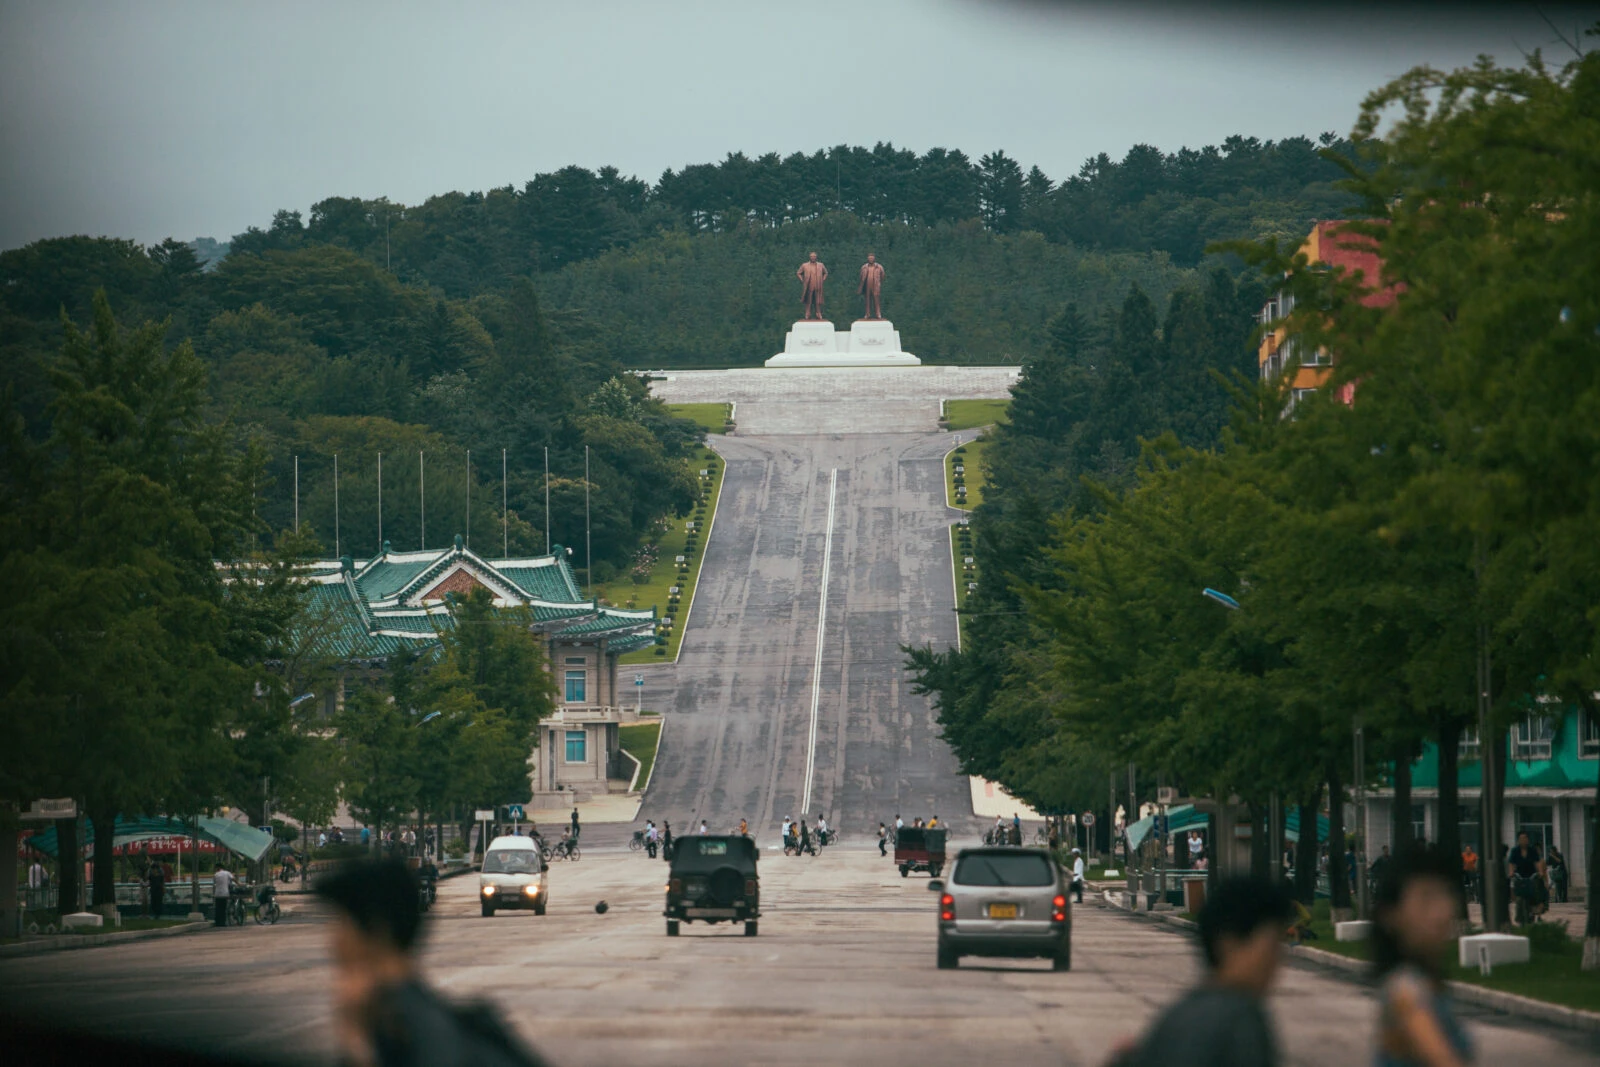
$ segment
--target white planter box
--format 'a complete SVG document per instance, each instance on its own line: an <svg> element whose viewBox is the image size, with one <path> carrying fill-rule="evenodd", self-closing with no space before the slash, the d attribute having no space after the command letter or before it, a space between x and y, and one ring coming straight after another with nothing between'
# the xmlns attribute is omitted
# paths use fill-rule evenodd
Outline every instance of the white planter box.
<svg viewBox="0 0 1600 1067"><path fill-rule="evenodd" d="M1479 966L1481 952L1487 950L1490 966L1515 963L1526 963L1530 961L1531 951L1529 939L1524 936L1505 934L1485 934L1462 936L1459 940L1459 964L1463 967Z"/></svg>

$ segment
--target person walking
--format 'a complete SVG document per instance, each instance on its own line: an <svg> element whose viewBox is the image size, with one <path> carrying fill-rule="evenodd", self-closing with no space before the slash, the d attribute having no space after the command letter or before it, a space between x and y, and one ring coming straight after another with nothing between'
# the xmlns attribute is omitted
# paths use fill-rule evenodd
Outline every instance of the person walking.
<svg viewBox="0 0 1600 1067"><path fill-rule="evenodd" d="M796 855L803 855L811 848L811 836L806 822L803 817L799 825L799 847Z"/></svg>
<svg viewBox="0 0 1600 1067"><path fill-rule="evenodd" d="M1083 900L1083 894L1085 886L1085 865L1080 848L1075 847L1070 851L1073 858L1072 873L1072 888L1075 894L1075 902L1081 904Z"/></svg>
<svg viewBox="0 0 1600 1067"><path fill-rule="evenodd" d="M672 850L672 834L669 821L664 820L661 836L662 860L670 862Z"/></svg>
<svg viewBox="0 0 1600 1067"><path fill-rule="evenodd" d="M880 821L878 829L878 843L880 851L880 856L887 856L887 849L888 833L885 823Z"/></svg>
<svg viewBox="0 0 1600 1067"><path fill-rule="evenodd" d="M1451 946L1456 904L1452 864L1436 850L1417 850L1392 865L1377 888L1372 937L1373 958L1379 981L1380 1009L1378 1044L1375 1060L1378 1067L1460 1067L1473 1061L1473 1048L1468 1034L1455 1016L1443 978L1444 961Z"/></svg>
<svg viewBox="0 0 1600 1067"><path fill-rule="evenodd" d="M659 833L652 820L647 822L644 837L645 848L649 859L656 859L659 842Z"/></svg>
<svg viewBox="0 0 1600 1067"><path fill-rule="evenodd" d="M36 857L29 868L27 881L28 891L27 908L43 908L45 899L45 891L48 886L48 876L41 862Z"/></svg>
<svg viewBox="0 0 1600 1067"><path fill-rule="evenodd" d="M738 830L739 835L744 836L748 836L748 824L746 819L741 818Z"/></svg>
<svg viewBox="0 0 1600 1067"><path fill-rule="evenodd" d="M231 871L225 866L219 864L214 874L213 883L214 918L216 927L226 927L228 923L228 907L234 881Z"/></svg>
<svg viewBox="0 0 1600 1067"><path fill-rule="evenodd" d="M786 815L782 821L781 836L786 848L790 841L793 824L791 817Z"/></svg>
<svg viewBox="0 0 1600 1067"><path fill-rule="evenodd" d="M1466 896L1469 901L1478 899L1477 894L1477 882L1479 858L1472 845L1468 844L1463 847L1462 854L1462 870L1463 886Z"/></svg>
<svg viewBox="0 0 1600 1067"><path fill-rule="evenodd" d="M709 834L708 822L703 817L699 829L699 836L705 836Z"/></svg>
<svg viewBox="0 0 1600 1067"><path fill-rule="evenodd" d="M160 861L155 861L148 867L146 874L146 884L148 899L148 914L150 918L157 919L161 918L164 902L165 880L165 873Z"/></svg>
<svg viewBox="0 0 1600 1067"><path fill-rule="evenodd" d="M576 805L571 812L570 821L571 833L572 837L577 838L580 832L580 821L579 812Z"/></svg>
<svg viewBox="0 0 1600 1067"><path fill-rule="evenodd" d="M1202 983L1161 1014L1140 1040L1123 1042L1111 1061L1117 1067L1274 1067L1279 1061L1277 1044L1264 1001L1278 969L1283 935L1291 918L1290 898L1281 888L1263 879L1230 879L1222 882L1206 901L1198 917L1198 929L1206 970Z"/></svg>

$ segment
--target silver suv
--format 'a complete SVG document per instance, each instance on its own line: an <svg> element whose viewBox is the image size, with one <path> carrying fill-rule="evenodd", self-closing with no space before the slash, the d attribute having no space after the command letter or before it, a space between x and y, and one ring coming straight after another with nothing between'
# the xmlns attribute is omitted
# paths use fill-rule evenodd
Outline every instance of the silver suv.
<svg viewBox="0 0 1600 1067"><path fill-rule="evenodd" d="M988 847L961 850L947 884L934 881L929 886L940 893L937 962L940 969L955 968L963 955L1050 958L1056 971L1071 969L1071 923L1066 876L1048 853L1036 848Z"/></svg>

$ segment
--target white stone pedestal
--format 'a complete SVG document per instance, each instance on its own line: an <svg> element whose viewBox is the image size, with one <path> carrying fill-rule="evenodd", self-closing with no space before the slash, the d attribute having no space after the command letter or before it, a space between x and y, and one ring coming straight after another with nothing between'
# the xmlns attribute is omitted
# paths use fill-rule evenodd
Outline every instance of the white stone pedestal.
<svg viewBox="0 0 1600 1067"><path fill-rule="evenodd" d="M902 350L898 333L889 320L857 320L848 332L836 330L829 321L795 321L786 338L784 351L766 361L766 367L875 367L920 366L920 359Z"/></svg>
<svg viewBox="0 0 1600 1067"><path fill-rule="evenodd" d="M1336 941L1345 942L1352 942L1370 939L1373 923L1369 920L1353 920L1334 923Z"/></svg>
<svg viewBox="0 0 1600 1067"><path fill-rule="evenodd" d="M1480 966L1481 953L1486 953L1489 966L1514 963L1528 963L1531 957L1530 941L1527 937L1518 935L1485 933L1458 938L1459 966L1464 967Z"/></svg>

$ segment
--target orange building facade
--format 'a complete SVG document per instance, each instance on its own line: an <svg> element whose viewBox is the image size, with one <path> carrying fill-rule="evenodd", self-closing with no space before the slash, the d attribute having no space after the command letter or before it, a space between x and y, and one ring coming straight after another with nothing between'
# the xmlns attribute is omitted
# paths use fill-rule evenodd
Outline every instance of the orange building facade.
<svg viewBox="0 0 1600 1067"><path fill-rule="evenodd" d="M1332 372L1334 354L1325 350L1305 351L1297 336L1289 332L1286 320L1295 307L1292 293L1281 290L1262 307L1258 320L1265 328L1258 349L1259 372L1263 381L1279 380L1292 364L1296 364L1292 379L1284 383L1296 400L1326 384ZM1316 222L1300 248L1310 264L1341 268L1348 273L1361 272L1363 284L1373 289L1361 300L1364 305L1372 307L1388 306L1395 298L1395 290L1382 284L1381 264L1370 237L1347 231L1347 224L1339 221ZM1353 400L1353 388L1346 385L1343 399L1347 404Z"/></svg>

